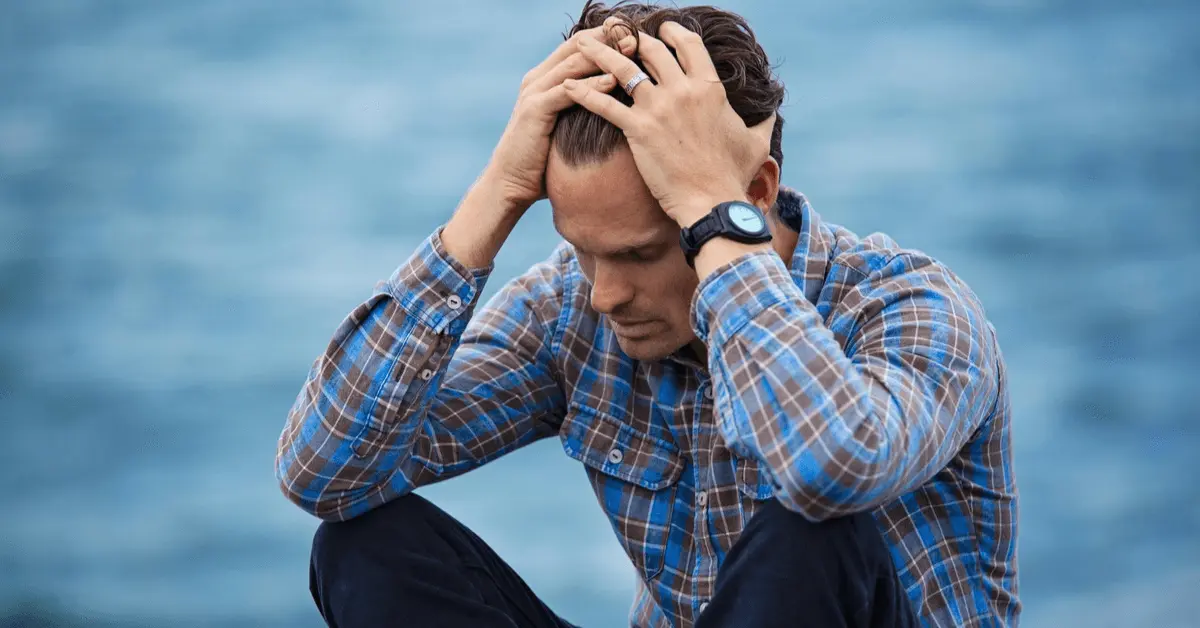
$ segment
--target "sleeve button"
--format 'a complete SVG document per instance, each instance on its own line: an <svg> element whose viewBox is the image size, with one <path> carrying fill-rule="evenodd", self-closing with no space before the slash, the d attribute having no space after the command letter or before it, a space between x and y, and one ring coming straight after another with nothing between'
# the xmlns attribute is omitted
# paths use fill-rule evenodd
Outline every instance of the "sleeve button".
<svg viewBox="0 0 1200 628"><path fill-rule="evenodd" d="M456 295L451 295L447 298L446 303L450 309L455 310L459 309L462 305L462 301L460 297Z"/></svg>

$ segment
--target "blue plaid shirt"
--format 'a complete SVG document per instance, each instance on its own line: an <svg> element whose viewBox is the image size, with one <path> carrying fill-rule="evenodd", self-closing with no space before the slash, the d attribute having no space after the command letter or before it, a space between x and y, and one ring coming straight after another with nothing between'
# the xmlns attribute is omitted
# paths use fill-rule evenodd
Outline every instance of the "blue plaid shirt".
<svg viewBox="0 0 1200 628"><path fill-rule="evenodd" d="M682 353L657 362L637 362L621 353L607 320L590 308L588 283L568 245L505 286L487 305L474 312L489 269L471 271L448 255L436 233L339 326L296 400L279 443L276 470L286 496L310 512L331 521L351 518L421 486L456 476L542 438L558 436L566 454L581 462L623 547L641 576L630 624L641 627L690 626L713 591L718 568L756 508L771 498L812 520L871 510L890 548L902 583L926 626L1015 626L1018 618L1016 551L1017 498L1012 469L1009 402L1004 363L982 306L964 283L937 261L879 234L863 238L822 220L800 194L784 189L776 208L783 222L800 234L789 264L770 252L745 255L709 276L696 290L692 310L694 331L709 349L706 365Z"/></svg>

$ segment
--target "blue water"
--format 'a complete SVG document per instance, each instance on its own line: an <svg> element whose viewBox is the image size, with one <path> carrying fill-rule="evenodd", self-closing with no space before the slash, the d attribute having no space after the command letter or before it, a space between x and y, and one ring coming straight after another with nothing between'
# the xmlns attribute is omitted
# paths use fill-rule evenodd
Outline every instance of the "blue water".
<svg viewBox="0 0 1200 628"><path fill-rule="evenodd" d="M306 589L307 546L316 522L280 497L272 475L275 440L307 369L341 318L443 221L483 165L507 118L520 76L550 50L582 2L358 2L5 0L0 3L0 611L0 626L318 626ZM942 258L968 280L988 305L1010 363L1022 504L1020 557L1027 626L1188 626L1200 612L1200 463L1200 385L1200 5L1192 1L780 2L727 2L753 23L788 87L784 182L805 191L827 219L863 232L879 230ZM551 440L427 493L495 546L558 612L589 627L622 625L635 577L578 469ZM490 291L550 251L555 241L546 206L537 206L502 253Z"/></svg>

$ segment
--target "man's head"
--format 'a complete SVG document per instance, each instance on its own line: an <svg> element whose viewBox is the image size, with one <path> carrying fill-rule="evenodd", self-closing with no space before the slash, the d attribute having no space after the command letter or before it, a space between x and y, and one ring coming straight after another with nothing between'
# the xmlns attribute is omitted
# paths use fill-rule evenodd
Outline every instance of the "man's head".
<svg viewBox="0 0 1200 628"><path fill-rule="evenodd" d="M663 212L641 178L621 130L599 116L577 106L561 112L554 130L546 177L547 192L559 233L574 246L580 265L590 281L592 307L611 321L621 348L633 358L649 360L662 358L695 340L690 321L690 302L698 282L695 271L687 265L678 244L679 227ZM773 79L769 61L743 17L711 7L666 8L640 3L623 2L612 7L589 1L576 25L565 35L602 25L609 16L621 19L628 30L616 27L609 39L612 44L633 29L655 35L663 21L672 20L701 35L724 86L730 104L748 126L755 126L777 114L784 95L783 85ZM775 118L770 153L772 165L760 169L759 178L776 178L772 183L756 181L747 192L761 206L769 207L774 201L781 151L782 117ZM633 100L618 88L612 94L628 106ZM632 60L642 65L636 52Z"/></svg>

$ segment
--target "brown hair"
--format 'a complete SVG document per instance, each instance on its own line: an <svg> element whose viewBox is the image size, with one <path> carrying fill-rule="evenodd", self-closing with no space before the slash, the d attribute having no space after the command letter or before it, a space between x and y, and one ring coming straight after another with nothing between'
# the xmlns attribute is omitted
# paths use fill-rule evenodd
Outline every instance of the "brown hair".
<svg viewBox="0 0 1200 628"><path fill-rule="evenodd" d="M648 3L622 1L610 7L593 0L588 0L577 22L563 37L567 38L579 31L600 26L610 17L616 16L622 23L608 31L609 44L614 46L621 37L640 31L656 36L660 25L665 21L673 21L700 35L712 59L732 107L748 126L758 125L778 111L785 94L784 86L773 77L769 61L746 20L739 15L710 6L660 7ZM552 142L561 158L570 166L606 161L625 140L621 130L601 117L575 105L561 112L552 134ZM781 144L783 117L778 115L772 132L770 154L781 166L783 159ZM611 94L623 103L631 106L632 99L619 86ZM635 52L631 58L644 70L639 54Z"/></svg>

